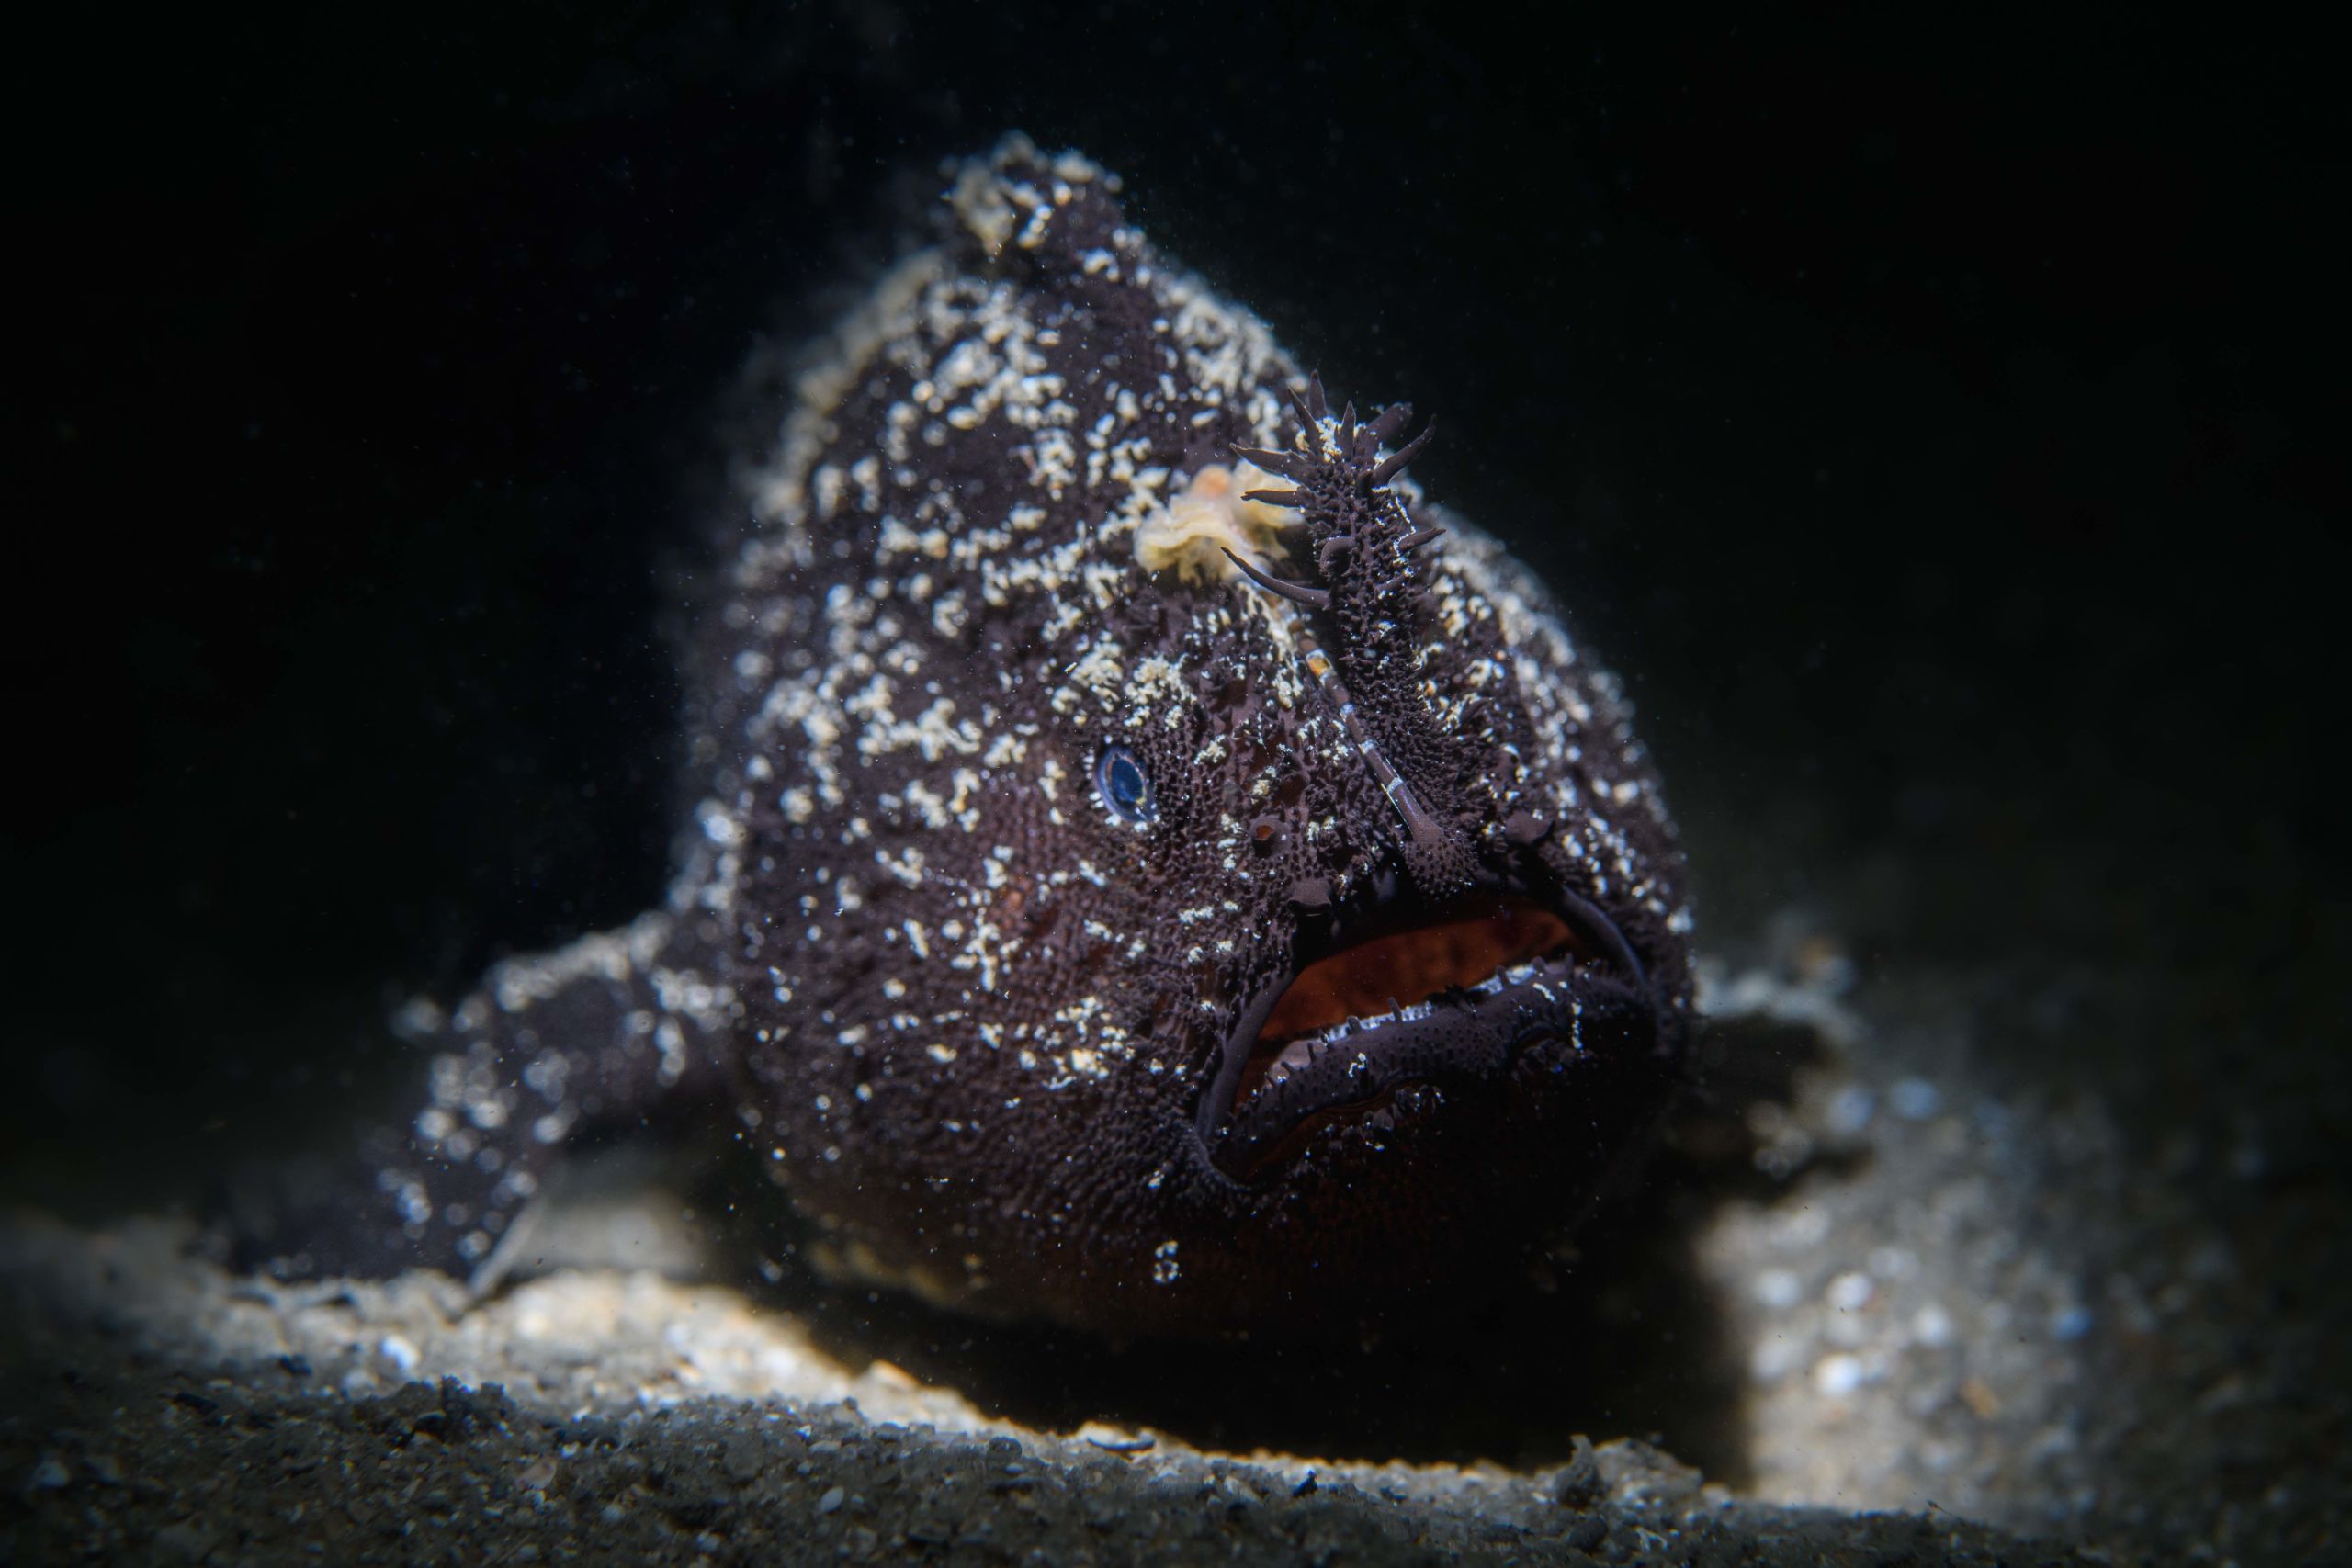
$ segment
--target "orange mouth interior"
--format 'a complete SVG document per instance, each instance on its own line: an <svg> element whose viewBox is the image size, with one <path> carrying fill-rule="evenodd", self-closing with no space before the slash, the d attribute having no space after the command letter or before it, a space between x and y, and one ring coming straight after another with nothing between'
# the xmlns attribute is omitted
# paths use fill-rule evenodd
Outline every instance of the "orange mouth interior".
<svg viewBox="0 0 2352 1568"><path fill-rule="evenodd" d="M1428 999L1449 989L1475 986L1508 966L1573 946L1576 934L1558 916L1524 898L1512 895L1474 915L1446 919L1374 939L1325 957L1302 970L1279 998L1255 1042L1254 1055L1270 1059L1285 1042L1322 1031L1351 1018L1376 1017Z"/></svg>

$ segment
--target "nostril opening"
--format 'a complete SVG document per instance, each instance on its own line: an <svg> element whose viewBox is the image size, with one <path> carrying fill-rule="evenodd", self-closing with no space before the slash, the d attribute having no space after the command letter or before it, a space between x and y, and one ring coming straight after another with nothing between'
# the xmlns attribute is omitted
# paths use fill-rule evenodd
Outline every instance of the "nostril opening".
<svg viewBox="0 0 2352 1568"><path fill-rule="evenodd" d="M1261 855L1269 854L1278 848L1283 835L1281 825L1274 819L1262 818L1254 822L1250 829L1250 841L1252 850Z"/></svg>

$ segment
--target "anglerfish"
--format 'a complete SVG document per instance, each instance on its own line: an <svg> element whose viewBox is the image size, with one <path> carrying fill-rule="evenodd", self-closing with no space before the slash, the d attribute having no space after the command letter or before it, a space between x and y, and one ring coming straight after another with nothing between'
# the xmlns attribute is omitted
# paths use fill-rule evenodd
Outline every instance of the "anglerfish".
<svg viewBox="0 0 2352 1568"><path fill-rule="evenodd" d="M384 1273L424 1263L485 1282L522 1247L535 1196L569 1140L688 1097L727 1116L803 1216L820 1265L977 1314L1039 1317L1114 1335L1333 1335L1470 1300L1571 1226L1649 1139L1687 1070L1692 925L1677 836L1616 683L1575 646L1547 591L1486 535L1429 499L1406 468L1430 436L1403 404L1339 406L1259 321L1161 255L1125 217L1114 175L1015 137L949 174L934 244L899 264L784 387L770 446L741 462L740 536L689 641L684 748L694 806L665 904L619 929L495 967L460 1006L435 1015L423 1109L370 1148L361 1198L337 1206L341 1233L272 1238L278 1269Z"/></svg>

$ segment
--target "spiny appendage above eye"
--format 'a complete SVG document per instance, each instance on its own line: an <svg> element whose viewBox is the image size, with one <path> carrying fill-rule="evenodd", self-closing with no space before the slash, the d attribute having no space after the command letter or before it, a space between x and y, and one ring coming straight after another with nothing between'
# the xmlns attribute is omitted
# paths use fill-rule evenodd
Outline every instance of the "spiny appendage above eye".
<svg viewBox="0 0 2352 1568"><path fill-rule="evenodd" d="M1409 404L1394 403L1369 421L1358 421L1352 403L1333 418L1317 378L1302 396L1292 394L1300 426L1292 451L1234 447L1242 463L1289 479L1289 490L1250 488L1240 500L1282 510L1283 547L1306 570L1277 572L1248 551L1227 550L1232 567L1263 591L1311 613L1351 606L1368 624L1395 619L1397 600L1416 585L1410 555L1441 536L1442 528L1417 525L1401 499L1386 487L1431 438L1433 424L1384 459L1380 449L1400 434L1411 416Z"/></svg>
<svg viewBox="0 0 2352 1568"><path fill-rule="evenodd" d="M1297 518L1291 543L1311 570L1312 582L1279 577L1229 549L1230 564L1258 588L1283 603L1302 662L1407 832L1399 850L1407 874L1426 896L1441 898L1471 887L1479 860L1461 825L1466 810L1446 781L1469 775L1481 765L1430 712L1419 676L1419 627L1427 615L1425 596L1408 553L1438 537L1440 529L1416 526L1402 500L1385 487L1426 444L1430 429L1385 460L1378 453L1410 420L1409 405L1394 404L1368 422L1359 422L1351 404L1333 420L1318 377L1297 401L1302 451L1287 453L1236 448L1244 460L1288 476L1296 487L1287 491L1251 491L1245 499L1295 508Z"/></svg>
<svg viewBox="0 0 2352 1568"><path fill-rule="evenodd" d="M1107 744L1097 758L1093 776L1097 795L1106 810L1120 820L1138 827L1156 819L1157 808L1151 779L1142 761L1124 745Z"/></svg>
<svg viewBox="0 0 2352 1568"><path fill-rule="evenodd" d="M1370 421L1358 421L1352 402L1333 419L1318 376L1311 377L1305 395L1291 393L1300 424L1301 451L1277 451L1236 446L1236 456L1292 481L1295 490L1256 489L1243 498L1301 510L1311 517L1318 502L1327 507L1342 501L1363 502L1404 471L1434 435L1434 422L1385 459L1379 450L1395 440L1412 416L1409 403L1391 404ZM1416 548L1437 536L1437 529L1408 529L1398 538L1401 548Z"/></svg>

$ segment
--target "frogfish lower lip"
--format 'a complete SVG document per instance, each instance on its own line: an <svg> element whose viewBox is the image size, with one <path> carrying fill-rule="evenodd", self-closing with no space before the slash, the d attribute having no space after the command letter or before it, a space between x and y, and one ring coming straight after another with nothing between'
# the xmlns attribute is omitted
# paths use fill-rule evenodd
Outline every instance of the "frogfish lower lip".
<svg viewBox="0 0 2352 1568"><path fill-rule="evenodd" d="M1405 910L1394 896L1332 934L1316 954L1264 987L1237 1020L1198 1111L1195 1130L1227 1175L1245 1179L1265 1169L1311 1123L1382 1101L1405 1084L1498 1082L1525 1047L1549 1038L1580 1050L1587 1021L1648 1006L1643 968L1614 924L1584 899L1560 889L1543 898L1493 886L1434 909Z"/></svg>

